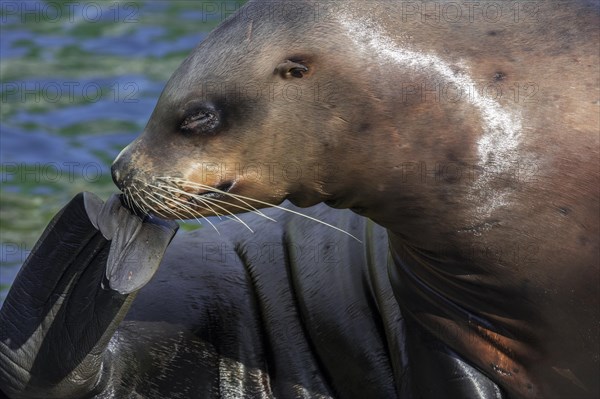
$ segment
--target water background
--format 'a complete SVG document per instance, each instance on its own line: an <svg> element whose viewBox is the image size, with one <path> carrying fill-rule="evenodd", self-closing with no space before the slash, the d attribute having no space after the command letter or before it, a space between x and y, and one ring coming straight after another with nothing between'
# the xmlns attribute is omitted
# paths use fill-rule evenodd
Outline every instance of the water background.
<svg viewBox="0 0 600 399"><path fill-rule="evenodd" d="M91 191L105 199L116 190L109 173L109 166L118 153L142 131L168 78L189 52L221 21L240 7L243 1L81 1L2 1L0 5L0 205L0 306L21 265L52 216L78 192Z"/></svg>

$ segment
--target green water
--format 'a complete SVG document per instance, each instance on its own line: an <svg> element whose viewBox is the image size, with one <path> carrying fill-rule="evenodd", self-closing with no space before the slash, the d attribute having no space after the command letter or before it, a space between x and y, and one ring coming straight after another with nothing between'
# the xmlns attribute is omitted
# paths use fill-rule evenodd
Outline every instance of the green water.
<svg viewBox="0 0 600 399"><path fill-rule="evenodd" d="M223 19L241 6L242 1L47 1L4 1L0 2L0 243L0 303L2 302L13 279L49 220L72 196L81 191L91 191L105 199L116 190L110 177L109 166L120 150L137 136L145 125L166 81L186 55Z"/></svg>

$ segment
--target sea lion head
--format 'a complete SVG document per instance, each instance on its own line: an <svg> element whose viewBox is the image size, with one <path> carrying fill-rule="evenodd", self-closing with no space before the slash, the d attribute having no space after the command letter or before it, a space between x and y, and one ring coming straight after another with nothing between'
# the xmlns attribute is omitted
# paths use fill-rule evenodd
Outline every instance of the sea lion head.
<svg viewBox="0 0 600 399"><path fill-rule="evenodd" d="M333 203L343 190L353 191L352 184L342 183L338 176L346 163L357 163L357 146L364 146L364 140L357 140L375 111L364 102L366 85L360 85L361 65L348 58L348 45L334 20L316 17L311 3L297 2L291 12L284 4L249 2L234 17L225 21L206 38L184 61L169 80L142 134L121 152L112 166L113 179L131 201L141 208L167 218L187 218L247 210L280 203L287 199L300 206L310 206L323 201Z"/></svg>

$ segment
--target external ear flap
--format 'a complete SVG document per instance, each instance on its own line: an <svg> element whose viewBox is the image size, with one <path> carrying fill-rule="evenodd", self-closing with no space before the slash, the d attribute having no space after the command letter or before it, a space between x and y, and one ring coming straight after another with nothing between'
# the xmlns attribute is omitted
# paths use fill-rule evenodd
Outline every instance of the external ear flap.
<svg viewBox="0 0 600 399"><path fill-rule="evenodd" d="M294 77L295 78L302 78L307 71L308 73L308 69L305 65L288 60L278 65L274 70L274 74L279 74L282 78L287 79Z"/></svg>

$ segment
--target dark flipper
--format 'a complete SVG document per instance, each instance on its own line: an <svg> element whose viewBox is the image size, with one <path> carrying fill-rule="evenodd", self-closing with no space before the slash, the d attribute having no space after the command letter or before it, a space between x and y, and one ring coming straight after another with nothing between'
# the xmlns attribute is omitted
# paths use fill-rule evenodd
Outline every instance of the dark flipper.
<svg viewBox="0 0 600 399"><path fill-rule="evenodd" d="M451 398L489 399L502 399L508 397L496 384L480 371L462 359L460 355L419 326L410 324L409 334L407 338L415 389L419 396L424 399Z"/></svg>
<svg viewBox="0 0 600 399"><path fill-rule="evenodd" d="M116 196L105 203L88 193L79 195L52 220L20 272L0 312L0 389L12 398L145 397L222 397L221 392L238 392L238 397L328 397L351 398L378 397L436 397L500 398L499 390L488 378L416 328L405 323L394 297L386 267L390 262L386 231L353 213L319 206L304 211L320 220L339 226L362 240L363 244L306 219L294 219L276 208L264 212L280 221L275 225L253 214L241 215L260 234L252 236L245 235L234 222L220 224L221 235L206 228L178 238L154 280L139 295L125 322L121 323L139 289L153 276L177 225L133 216L121 206Z"/></svg>
<svg viewBox="0 0 600 399"><path fill-rule="evenodd" d="M123 209L116 194L105 204L90 192L78 195L53 218L22 267L0 311L0 389L10 397L79 397L101 388L101 376L108 372L105 349L112 335L129 308L135 292L149 281L156 270L166 248L176 231L176 224L157 220L142 220Z"/></svg>

